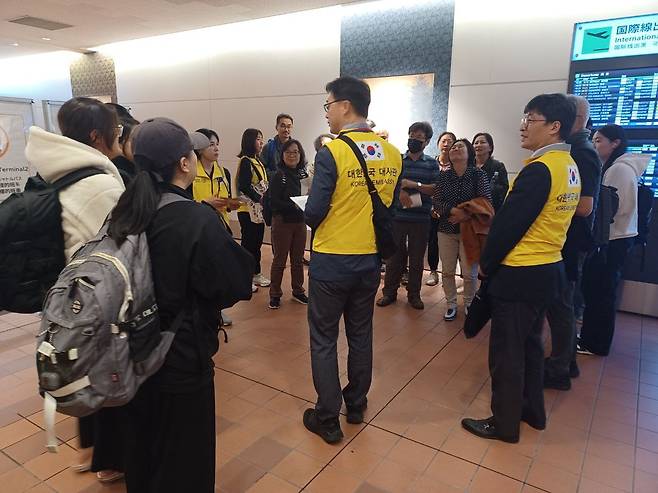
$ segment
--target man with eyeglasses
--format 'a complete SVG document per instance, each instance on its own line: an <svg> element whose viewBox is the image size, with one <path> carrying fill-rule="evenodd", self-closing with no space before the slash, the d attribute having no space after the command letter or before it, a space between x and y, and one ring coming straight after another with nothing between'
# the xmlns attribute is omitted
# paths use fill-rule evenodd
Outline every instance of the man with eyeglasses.
<svg viewBox="0 0 658 493"><path fill-rule="evenodd" d="M261 158L269 174L275 173L278 169L281 158L281 151L283 144L291 138L293 123L293 118L288 114L282 113L277 115L275 128L278 134L269 139L262 152Z"/></svg>
<svg viewBox="0 0 658 493"><path fill-rule="evenodd" d="M374 299L380 283L380 258L378 254L373 223L373 209L363 165L383 203L387 208L392 204L402 167L400 151L375 134L366 122L371 98L369 86L363 81L352 77L341 77L326 85L327 101L324 106L331 133L340 135L320 149L316 158L313 185L305 209L305 221L314 231L312 254L309 270L309 297L308 314L313 382L318 396L315 408L306 410L303 417L304 426L330 444L340 441L343 436L338 417L344 399L346 406L348 423L357 424L363 423L372 376L372 344ZM337 344L340 318L343 318L349 348L347 368L348 384L341 390L338 367Z"/></svg>
<svg viewBox="0 0 658 493"><path fill-rule="evenodd" d="M520 128L522 147L532 152L513 184L503 205L496 215L480 260L480 276L489 281L487 291L491 305L491 329L489 347L489 365L492 383L491 417L484 419L463 419L462 426L468 431L480 437L518 443L521 420L539 431L546 427L543 387L544 355L541 334L547 307L566 284L561 252L570 223L579 203L581 187L578 169L569 152L571 147L564 142L570 134L576 115L575 105L563 94L542 94L534 98L526 105Z"/></svg>

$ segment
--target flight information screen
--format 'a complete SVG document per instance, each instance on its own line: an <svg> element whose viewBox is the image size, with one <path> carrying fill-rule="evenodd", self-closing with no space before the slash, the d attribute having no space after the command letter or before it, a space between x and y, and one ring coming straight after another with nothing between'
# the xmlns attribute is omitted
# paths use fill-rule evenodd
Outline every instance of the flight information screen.
<svg viewBox="0 0 658 493"><path fill-rule="evenodd" d="M585 97L590 103L590 116L593 122L594 128L610 123L614 123L625 127L646 128L658 128L658 66L650 68L580 72L575 74L572 93Z"/></svg>
<svg viewBox="0 0 658 493"><path fill-rule="evenodd" d="M651 156L651 160L648 165L646 170L641 179L642 183L651 187L654 193L654 197L658 197L658 170L657 166L658 154L658 139L654 140L634 140L630 139L628 142L627 152L647 154Z"/></svg>

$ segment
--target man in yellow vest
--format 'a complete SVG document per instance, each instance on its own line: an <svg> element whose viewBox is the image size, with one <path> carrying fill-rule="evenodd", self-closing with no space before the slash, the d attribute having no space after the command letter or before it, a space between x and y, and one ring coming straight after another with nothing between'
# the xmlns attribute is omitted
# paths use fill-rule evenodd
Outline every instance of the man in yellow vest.
<svg viewBox="0 0 658 493"><path fill-rule="evenodd" d="M306 409L303 419L305 427L331 444L340 441L343 435L338 419L343 399L346 405L348 422L355 424L363 422L372 375L372 321L375 296L380 283L380 258L377 251L373 221L373 206L359 159L348 143L338 138L321 147L316 157L313 184L305 209L306 223L315 231L309 271L309 303L308 307L313 381L318 397L315 409ZM368 173L383 203L389 208L397 189L402 164L399 150L373 132L366 122L370 100L370 89L364 81L351 77L341 77L326 85L328 96L324 106L331 133L344 135L355 143L363 156ZM342 316L349 345L347 386L341 390L337 358L337 341Z"/></svg>
<svg viewBox="0 0 658 493"><path fill-rule="evenodd" d="M488 282L487 290L492 310L489 352L489 365L492 382L491 418L483 419L464 419L461 424L468 431L478 436L513 443L518 442L521 420L536 429L543 430L546 424L543 389L544 355L541 335L546 309L566 283L561 252L571 220L579 203L581 184L577 166L570 155L570 145L563 143L569 135L576 116L576 106L563 94L542 94L532 99L526 106L520 129L522 147L533 152L513 184L503 205L494 219L480 263L481 274Z"/></svg>

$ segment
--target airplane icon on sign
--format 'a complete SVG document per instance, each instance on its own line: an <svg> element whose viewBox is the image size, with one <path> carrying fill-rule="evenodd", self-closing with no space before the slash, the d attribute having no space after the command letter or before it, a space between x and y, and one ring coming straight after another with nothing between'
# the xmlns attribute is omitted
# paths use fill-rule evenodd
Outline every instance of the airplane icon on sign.
<svg viewBox="0 0 658 493"><path fill-rule="evenodd" d="M596 33L590 32L585 33L590 36L602 39L608 39L610 35L611 34L607 31L602 31Z"/></svg>

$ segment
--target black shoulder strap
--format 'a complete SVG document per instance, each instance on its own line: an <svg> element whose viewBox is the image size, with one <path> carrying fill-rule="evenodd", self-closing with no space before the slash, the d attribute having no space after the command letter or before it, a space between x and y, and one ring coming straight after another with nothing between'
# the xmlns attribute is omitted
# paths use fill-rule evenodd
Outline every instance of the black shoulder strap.
<svg viewBox="0 0 658 493"><path fill-rule="evenodd" d="M351 149L355 155L360 165L364 175L367 185L369 194L372 195L378 194L376 189L369 175L366 163L362 153L361 152L355 142L344 134L341 134L336 138L346 143Z"/></svg>
<svg viewBox="0 0 658 493"><path fill-rule="evenodd" d="M85 178L96 175L105 173L100 169L91 167L87 167L72 172L66 175L52 183L52 187L57 191L60 191Z"/></svg>

